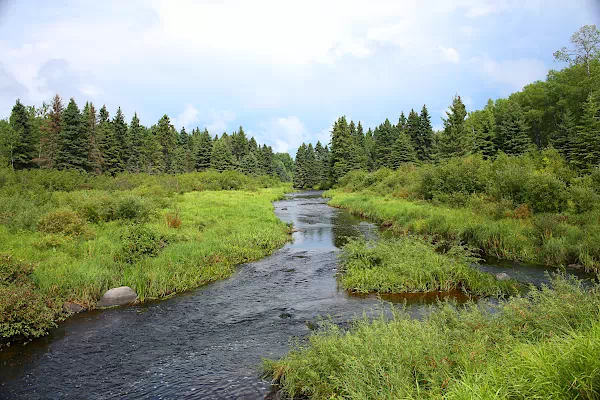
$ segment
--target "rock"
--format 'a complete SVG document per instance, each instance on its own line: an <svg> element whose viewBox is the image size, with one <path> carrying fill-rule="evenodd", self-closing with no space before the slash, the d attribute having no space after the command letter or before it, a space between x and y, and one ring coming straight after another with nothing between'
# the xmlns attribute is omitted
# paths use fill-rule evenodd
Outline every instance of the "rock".
<svg viewBox="0 0 600 400"><path fill-rule="evenodd" d="M569 264L568 267L574 269L580 270L584 268L582 265L578 264Z"/></svg>
<svg viewBox="0 0 600 400"><path fill-rule="evenodd" d="M64 312L71 314L74 314L86 311L86 308L76 303L72 302L64 302L62 307Z"/></svg>
<svg viewBox="0 0 600 400"><path fill-rule="evenodd" d="M282 211L286 211L289 209L286 207L281 208Z"/></svg>
<svg viewBox="0 0 600 400"><path fill-rule="evenodd" d="M506 281L511 279L511 277L507 274L503 272L501 273L496 274L496 278L501 281Z"/></svg>
<svg viewBox="0 0 600 400"><path fill-rule="evenodd" d="M128 305L133 303L137 300L137 295L135 291L129 287L125 286L114 288L104 293L104 294L98 303L98 307L107 307Z"/></svg>
<svg viewBox="0 0 600 400"><path fill-rule="evenodd" d="M287 312L286 312L279 314L279 318L286 319L292 318L292 314Z"/></svg>

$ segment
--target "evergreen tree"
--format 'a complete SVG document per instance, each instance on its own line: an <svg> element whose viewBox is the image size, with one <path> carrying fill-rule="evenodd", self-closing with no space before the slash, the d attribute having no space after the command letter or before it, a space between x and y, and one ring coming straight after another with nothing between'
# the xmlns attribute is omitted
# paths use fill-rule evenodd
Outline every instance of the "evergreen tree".
<svg viewBox="0 0 600 400"><path fill-rule="evenodd" d="M56 155L58 148L58 140L62 127L62 116L64 108L63 106L61 97L57 94L53 98L51 109L43 123L41 130L42 133L40 146L41 150L40 165L44 168L54 168Z"/></svg>
<svg viewBox="0 0 600 400"><path fill-rule="evenodd" d="M470 113L466 121L467 130L472 137L472 148L474 152L481 154L487 159L494 157L497 151L495 140L495 125L494 106L493 101L489 100L487 106L482 110L478 110Z"/></svg>
<svg viewBox="0 0 600 400"><path fill-rule="evenodd" d="M258 161L254 152L250 152L243 157L240 162L240 171L245 174L250 175L257 175L258 169L259 171L258 165Z"/></svg>
<svg viewBox="0 0 600 400"><path fill-rule="evenodd" d="M413 146L412 141L408 133L400 133L392 149L392 167L396 169L403 163L411 162L415 162L417 159L417 154Z"/></svg>
<svg viewBox="0 0 600 400"><path fill-rule="evenodd" d="M120 107L119 106L111 124L119 152L118 158L120 162L112 167L118 172L124 171L130 155L129 151L130 147L128 141L128 131L127 126L124 115Z"/></svg>
<svg viewBox="0 0 600 400"><path fill-rule="evenodd" d="M509 101L507 104L507 108L503 114L503 118L498 127L499 137L499 143L503 143L500 148L506 153L515 155L524 153L532 149L532 142L528 135L528 131L522 109L516 101Z"/></svg>
<svg viewBox="0 0 600 400"><path fill-rule="evenodd" d="M340 117L334 124L331 139L331 158L330 156L332 181L335 182L351 170L354 169L353 160L354 162L353 152L354 142L350 134L350 130L347 121L345 117Z"/></svg>
<svg viewBox="0 0 600 400"><path fill-rule="evenodd" d="M211 158L211 168L221 172L226 170L230 170L234 168L234 161L233 156L231 151L231 147L226 137L224 138L222 137L213 143L213 148Z"/></svg>
<svg viewBox="0 0 600 400"><path fill-rule="evenodd" d="M113 175L123 170L123 163L121 157L121 151L119 142L116 137L111 121L109 119L109 114L104 104L99 113L98 128L99 147L102 161L102 171Z"/></svg>
<svg viewBox="0 0 600 400"><path fill-rule="evenodd" d="M277 177L283 182L287 182L291 181L291 177L283 162L279 159L275 158L275 172Z"/></svg>
<svg viewBox="0 0 600 400"><path fill-rule="evenodd" d="M371 128L369 128L365 135L364 144L366 154L367 158L367 168L372 171L376 169L375 154L375 143L374 136L373 132Z"/></svg>
<svg viewBox="0 0 600 400"><path fill-rule="evenodd" d="M33 160L36 156L36 150L34 142L33 131L29 115L24 105L17 99L16 103L12 110L10 117L10 124L13 132L17 139L13 149L12 150L12 164L14 169L20 169L31 168L35 165Z"/></svg>
<svg viewBox="0 0 600 400"><path fill-rule="evenodd" d="M61 170L68 169L75 169L85 171L88 169L87 159L88 157L88 140L85 134L85 129L80 111L74 99L72 97L69 103L63 114L61 132L58 139L58 147L56 157L56 167Z"/></svg>
<svg viewBox="0 0 600 400"><path fill-rule="evenodd" d="M443 119L444 127L443 133L439 136L437 144L438 156L443 159L462 156L468 153L467 133L465 127L465 118L467 114L466 109L459 95L455 96L445 119Z"/></svg>
<svg viewBox="0 0 600 400"><path fill-rule="evenodd" d="M162 151L160 164L164 166L164 170L161 172L170 172L173 161L175 148L176 148L178 139L178 133L171 124L168 116L164 115L159 121L155 131Z"/></svg>
<svg viewBox="0 0 600 400"><path fill-rule="evenodd" d="M330 185L327 184L330 174L330 168L329 151L327 146L323 147L319 140L315 147L316 174L317 174L319 188L324 188ZM360 124L359 122L359 127L362 128Z"/></svg>
<svg viewBox="0 0 600 400"><path fill-rule="evenodd" d="M405 131L408 135L412 143L412 144L416 151L419 147L418 142L419 144L420 123L420 119L418 114L412 108L408 117Z"/></svg>
<svg viewBox="0 0 600 400"><path fill-rule="evenodd" d="M261 157L258 159L259 163L259 169L264 175L275 176L276 173L275 168L274 159L274 155L271 147L269 146L263 145L261 149L259 146Z"/></svg>
<svg viewBox="0 0 600 400"><path fill-rule="evenodd" d="M400 116L399 119L398 125L396 127L399 132L402 132L406 130L407 128L408 122L406 117L403 111L402 111Z"/></svg>
<svg viewBox="0 0 600 400"><path fill-rule="evenodd" d="M577 126L573 115L568 108L562 114L558 127L551 139L551 144L567 161L571 162L576 152Z"/></svg>
<svg viewBox="0 0 600 400"><path fill-rule="evenodd" d="M244 156L248 154L249 150L249 143L242 126L240 126L238 132L232 136L232 153L236 160L240 161Z"/></svg>
<svg viewBox="0 0 600 400"><path fill-rule="evenodd" d="M398 131L393 127L387 118L384 123L375 129L374 136L374 156L375 166L378 168L385 167L392 168L393 164L391 155L393 146L398 136Z"/></svg>
<svg viewBox="0 0 600 400"><path fill-rule="evenodd" d="M305 177L304 179L305 183L305 187L309 188L313 188L319 184L318 169L317 171L318 166L313 146L309 143L306 149L304 157L305 169Z"/></svg>
<svg viewBox="0 0 600 400"><path fill-rule="evenodd" d="M198 135L198 139L195 144L194 155L195 167L197 171L203 171L210 168L211 162L213 143L209 132L205 129L201 134L197 129Z"/></svg>
<svg viewBox="0 0 600 400"><path fill-rule="evenodd" d="M419 121L419 126L417 138L416 143L416 150L418 159L422 161L427 162L432 159L432 152L433 130L431 122L431 118L427 109L426 105L423 105L421 112L418 119Z"/></svg>
<svg viewBox="0 0 600 400"><path fill-rule="evenodd" d="M303 144L298 148L295 159L295 173L293 179L293 184L295 188L306 188L306 178L307 174L306 167L305 158L307 147L305 143L301 143Z"/></svg>
<svg viewBox="0 0 600 400"><path fill-rule="evenodd" d="M575 141L574 161L573 163L577 168L585 170L598 167L600 160L600 106L595 96L591 92L583 107L583 114L577 129L577 135Z"/></svg>
<svg viewBox="0 0 600 400"><path fill-rule="evenodd" d="M128 134L129 150L129 154L126 167L129 172L140 172L142 169L142 150L144 146L144 128L140 124L140 120L135 112L134 115L129 126Z"/></svg>
<svg viewBox="0 0 600 400"><path fill-rule="evenodd" d="M84 127L84 131L88 141L87 148L87 162L89 171L99 174L102 172L102 159L100 150L98 144L97 136L98 124L98 119L94 105L91 103L86 103L83 111L82 120Z"/></svg>

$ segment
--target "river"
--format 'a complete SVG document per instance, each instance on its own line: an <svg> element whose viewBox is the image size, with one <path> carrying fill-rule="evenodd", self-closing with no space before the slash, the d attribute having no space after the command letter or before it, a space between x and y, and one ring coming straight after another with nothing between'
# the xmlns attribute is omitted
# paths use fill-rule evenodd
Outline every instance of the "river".
<svg viewBox="0 0 600 400"><path fill-rule="evenodd" d="M377 238L379 231L375 225L350 215L347 211L329 207L318 191L289 194L284 200L275 203L275 212L284 222L292 222L298 231L293 234L294 240L270 256L256 262L241 265L232 277L165 300L124 308L89 312L73 316L48 335L23 346L12 346L0 352L0 398L13 399L174 399L262 399L271 391L270 382L260 379L260 367L262 358L279 358L288 352L294 338L304 338L321 318L330 318L337 323L344 323L364 313L371 315L389 306L375 296L351 296L337 286L336 275L337 252L349 237ZM544 270L533 266L524 270L505 265L483 266L491 272L511 270L518 271L524 279L538 283L545 280ZM408 298L410 311L419 314L424 304L436 299L431 296L413 296Z"/></svg>

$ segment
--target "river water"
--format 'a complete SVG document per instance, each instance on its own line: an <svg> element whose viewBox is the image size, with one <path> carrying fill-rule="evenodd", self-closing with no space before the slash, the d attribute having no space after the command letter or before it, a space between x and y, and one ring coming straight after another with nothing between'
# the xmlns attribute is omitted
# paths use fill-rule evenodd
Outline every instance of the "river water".
<svg viewBox="0 0 600 400"><path fill-rule="evenodd" d="M24 346L13 346L0 352L0 398L13 399L175 399L262 399L271 392L270 383L259 378L262 358L279 358L289 351L293 339L305 337L310 331L309 327L323 318L330 318L337 323L344 323L364 314L370 315L389 308L389 304L374 296L351 296L337 286L335 275L338 249L351 237L377 238L379 231L375 225L352 216L347 211L328 207L319 192L293 193L275 204L275 212L284 222L292 222L298 231L293 234L293 241L269 257L240 266L235 276L168 299L132 307L79 314L65 321L49 335ZM423 304L436 300L431 296L413 296L408 298L408 309L417 315L424 308ZM533 266L522 273L524 279L538 283L545 279L543 270ZM484 267L490 272L511 270L522 271L509 265L489 265Z"/></svg>

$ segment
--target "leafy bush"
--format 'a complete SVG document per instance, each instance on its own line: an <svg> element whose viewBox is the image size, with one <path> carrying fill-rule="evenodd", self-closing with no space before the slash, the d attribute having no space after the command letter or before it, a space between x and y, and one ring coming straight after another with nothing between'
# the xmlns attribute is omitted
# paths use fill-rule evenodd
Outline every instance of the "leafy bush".
<svg viewBox="0 0 600 400"><path fill-rule="evenodd" d="M526 203L536 212L550 212L557 213L563 211L567 205L568 194L565 183L551 175L543 173L544 174L535 174L532 178L528 180L525 186L526 194Z"/></svg>
<svg viewBox="0 0 600 400"><path fill-rule="evenodd" d="M86 232L85 222L80 218L78 214L71 210L65 209L61 209L52 211L42 216L38 223L38 231L49 234L61 234L75 236L79 236Z"/></svg>
<svg viewBox="0 0 600 400"><path fill-rule="evenodd" d="M570 191L570 196L573 203L574 208L577 213L582 213L590 211L597 207L597 205L600 201L600 197L593 189L589 187L579 186L571 186Z"/></svg>
<svg viewBox="0 0 600 400"><path fill-rule="evenodd" d="M117 260L128 263L133 263L146 256L151 257L157 256L161 249L167 245L166 240L155 230L147 226L139 224L131 225L122 235L121 238L122 245L121 250L117 257Z"/></svg>
<svg viewBox="0 0 600 400"><path fill-rule="evenodd" d="M25 338L38 337L46 333L49 328L54 327L59 311L58 305L48 297L37 291L31 277L33 270L33 265L18 261L7 255L0 255L0 345L14 338Z"/></svg>
<svg viewBox="0 0 600 400"><path fill-rule="evenodd" d="M142 200L142 199L138 197L128 196L118 201L116 205L116 209L115 214L116 218L125 220L138 221L142 221L146 220L149 214L149 210Z"/></svg>

